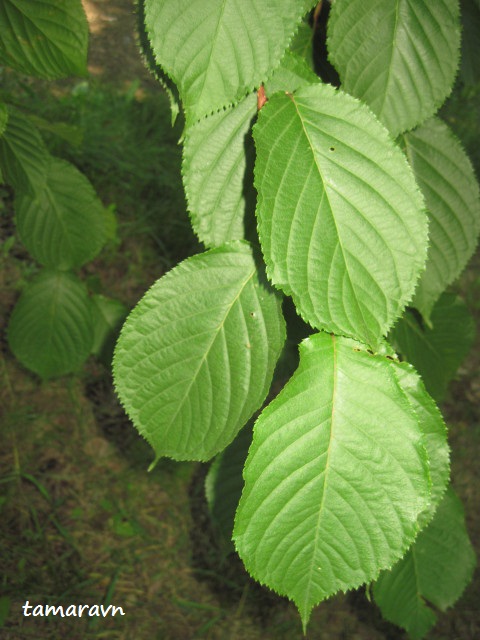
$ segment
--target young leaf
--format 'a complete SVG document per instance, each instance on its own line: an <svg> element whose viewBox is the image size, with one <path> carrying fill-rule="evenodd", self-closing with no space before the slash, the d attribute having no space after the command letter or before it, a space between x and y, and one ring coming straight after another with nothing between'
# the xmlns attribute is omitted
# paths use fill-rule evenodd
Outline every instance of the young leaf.
<svg viewBox="0 0 480 640"><path fill-rule="evenodd" d="M423 326L412 311L408 309L389 334L389 340L397 352L402 354L406 360L413 364L422 377L428 392L438 401L443 400L448 384L471 348L475 337L475 323L464 303L452 293L445 293L439 299L433 309L431 316L431 328Z"/></svg>
<svg viewBox="0 0 480 640"><path fill-rule="evenodd" d="M15 355L22 364L45 379L76 371L83 363L91 351L93 340L93 329L91 304L85 286L77 277L70 273L45 270L25 288L12 313L8 327L8 339L10 347Z"/></svg>
<svg viewBox="0 0 480 640"><path fill-rule="evenodd" d="M71 75L86 75L86 70L88 38L88 24L81 0L45 0L33 2L29 0L3 0L0 4L0 63L13 68L23 73L49 79L65 77Z"/></svg>
<svg viewBox="0 0 480 640"><path fill-rule="evenodd" d="M207 460L226 447L266 397L285 336L284 323L278 298L259 278L251 250L246 243L234 243L187 259L159 280L147 293L127 319L117 344L114 360L114 376L117 392L134 424L155 450L157 458L167 456L180 460Z"/></svg>
<svg viewBox="0 0 480 640"><path fill-rule="evenodd" d="M460 50L459 0L341 0L334 0L328 27L328 38L329 57L339 73L343 87L346 91L368 103L393 136L416 126L434 114L450 93L458 66Z"/></svg>
<svg viewBox="0 0 480 640"><path fill-rule="evenodd" d="M449 488L438 508L434 518L429 526L419 534L418 538L402 560L389 571L381 574L373 589L374 598L385 618L406 629L412 640L421 640L437 620L433 610L428 606L427 601L444 611L455 603L470 580L476 563L475 555L466 530L462 504L451 488Z"/></svg>
<svg viewBox="0 0 480 640"><path fill-rule="evenodd" d="M102 205L87 178L68 162L55 158L51 158L48 164L46 186L42 191L33 195L22 193L16 198L16 223L21 240L34 258L47 267L65 270L79 267L97 255L105 241L105 225Z"/></svg>
<svg viewBox="0 0 480 640"><path fill-rule="evenodd" d="M418 128L402 136L402 142L418 183L425 198L430 220L429 231L430 244L426 268L420 279L414 298L413 304L428 321L433 306L440 295L460 274L475 250L480 229L480 194L473 168L459 141L446 125L437 118L433 118Z"/></svg>
<svg viewBox="0 0 480 640"><path fill-rule="evenodd" d="M41 192L45 186L46 180L47 165L50 157L41 137L37 130L23 114L9 106L8 111L8 120L6 128L0 139L0 168L3 173L5 182L11 186L17 191L33 194Z"/></svg>
<svg viewBox="0 0 480 640"><path fill-rule="evenodd" d="M183 169L184 185L193 228L201 241L208 247L220 246L226 242L245 238L245 216L248 210L254 207L255 197L252 184L252 176L246 175L247 167L253 165L254 150L250 130L252 121L257 111L257 99L255 94L250 94L234 107L230 107L203 119L186 129L183 159Z"/></svg>
<svg viewBox="0 0 480 640"><path fill-rule="evenodd" d="M305 3L300 0L278 0L274 3L266 3L262 0L217 0L203 1L179 0L174 3L163 0L145 0L146 27L157 61L178 86L187 116L187 121L191 122L237 101L260 84L267 74L280 60L292 37L305 10Z"/></svg>
<svg viewBox="0 0 480 640"><path fill-rule="evenodd" d="M423 209L423 201L405 157L367 107L331 86L319 84L299 89L296 94L274 95L260 112L254 133L257 155L255 167L255 185L258 191L257 212L259 234L269 276L274 284L292 297L299 312L312 326L357 338L374 346L393 323L413 293L417 279L425 262L427 239L427 219Z"/></svg>
<svg viewBox="0 0 480 640"><path fill-rule="evenodd" d="M313 605L341 590L348 590L370 580L401 557L416 535L418 517L428 504L430 489L428 462L418 418L399 381L397 362L362 351L360 343L320 332L300 343L300 366L281 392L261 414L255 425L253 440L244 470L245 486L235 519L234 540L238 552L251 576L296 602L305 628Z"/></svg>

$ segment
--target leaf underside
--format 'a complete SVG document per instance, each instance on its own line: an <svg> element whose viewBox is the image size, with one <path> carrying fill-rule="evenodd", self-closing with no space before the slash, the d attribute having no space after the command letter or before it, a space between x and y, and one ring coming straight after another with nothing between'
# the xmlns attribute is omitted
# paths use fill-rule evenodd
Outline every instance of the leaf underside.
<svg viewBox="0 0 480 640"><path fill-rule="evenodd" d="M362 351L360 343L320 332L301 343L299 368L281 392L261 414L254 427L254 436L244 471L245 487L236 515L234 539L237 550L247 569L255 579L295 601L305 628L312 606L340 590L348 590L372 579L402 556L417 533L417 518L428 505L430 490L428 463L418 418L402 387L400 366L392 360Z"/></svg>
<svg viewBox="0 0 480 640"><path fill-rule="evenodd" d="M274 368L284 342L285 330L278 298L259 278L252 253L247 243L234 243L187 259L159 280L147 293L127 319L117 344L114 360L114 375L117 392L134 424L155 450L157 457L168 456L175 459L207 460L227 446L265 398L272 379Z"/></svg>
<svg viewBox="0 0 480 640"><path fill-rule="evenodd" d="M434 114L451 92L459 61L460 45L459 0L341 0L334 0L328 26L328 40L329 58L339 73L344 90L367 103L394 136L416 126Z"/></svg>
<svg viewBox="0 0 480 640"><path fill-rule="evenodd" d="M319 84L300 89L293 95L274 95L261 110L254 131L256 149L255 184L258 192L257 211L259 235L269 277L274 284L292 297L299 312L312 326L359 339L376 347L411 297L426 257L427 235L427 219L423 209L423 201L405 157L367 107L331 86Z"/></svg>

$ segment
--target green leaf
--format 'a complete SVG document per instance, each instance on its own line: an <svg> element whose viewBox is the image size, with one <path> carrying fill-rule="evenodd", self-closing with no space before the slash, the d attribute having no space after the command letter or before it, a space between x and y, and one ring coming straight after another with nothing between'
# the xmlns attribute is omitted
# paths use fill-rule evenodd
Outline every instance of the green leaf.
<svg viewBox="0 0 480 640"><path fill-rule="evenodd" d="M97 294L92 296L92 310L94 322L94 338L92 348L92 354L96 355L106 366L110 367L112 360L115 344L122 325L128 313L127 308L118 300Z"/></svg>
<svg viewBox="0 0 480 640"><path fill-rule="evenodd" d="M156 61L154 53L146 32L145 19L145 4L146 0L137 0L136 7L138 43L145 63L148 69L159 82L165 91L169 100L171 111L171 125L173 127L180 112L180 101L178 91L175 85L172 81Z"/></svg>
<svg viewBox="0 0 480 640"><path fill-rule="evenodd" d="M49 79L58 78L73 75L86 75L87 48L88 44L88 23L80 0L44 0L32 2L31 0L3 0L0 4L0 63L13 68L23 73Z"/></svg>
<svg viewBox="0 0 480 640"><path fill-rule="evenodd" d="M280 91L293 93L301 87L320 82L320 78L316 75L303 59L294 53L287 51L282 59L279 66L275 69L267 81L265 81L265 91L268 98L274 93Z"/></svg>
<svg viewBox="0 0 480 640"><path fill-rule="evenodd" d="M68 162L52 157L48 165L46 186L42 192L32 196L21 192L16 199L16 223L21 240L34 258L47 267L66 270L79 267L96 256L105 242L105 225L102 205L87 178Z"/></svg>
<svg viewBox="0 0 480 640"><path fill-rule="evenodd" d="M418 418L420 427L424 436L424 441L429 461L429 469L432 487L430 501L424 512L420 515L418 525L420 529L424 528L432 519L448 485L450 472L449 449L446 427L441 414L434 401L426 391L423 383L411 365L404 362L397 365L396 372L399 383L410 403Z"/></svg>
<svg viewBox="0 0 480 640"><path fill-rule="evenodd" d="M417 533L417 519L428 503L430 492L428 462L418 418L400 383L399 366L395 361L363 351L360 343L320 332L300 343L300 366L281 392L263 411L255 425L253 440L244 470L245 486L236 516L234 540L238 553L253 577L296 603L305 628L313 605L341 590L348 590L374 578L403 555Z"/></svg>
<svg viewBox="0 0 480 640"><path fill-rule="evenodd" d="M8 119L8 112L7 105L3 103L0 102L0 137L2 136L5 131L7 125Z"/></svg>
<svg viewBox="0 0 480 640"><path fill-rule="evenodd" d="M461 78L466 85L474 85L480 83L480 66L478 62L480 59L480 39L478 35L480 32L480 2L477 0L461 0L462 34L462 45L461 68L460 70Z"/></svg>
<svg viewBox="0 0 480 640"><path fill-rule="evenodd" d="M259 234L269 276L274 284L292 297L301 316L314 327L358 338L374 346L393 323L413 293L417 279L425 262L427 242L427 219L423 209L423 201L405 157L367 107L329 85L319 84L299 89L295 95L276 95L261 109L254 133L257 156L255 168L255 185L258 191L257 212Z"/></svg>
<svg viewBox="0 0 480 640"><path fill-rule="evenodd" d="M290 45L289 51L303 59L304 59L308 66L313 70L314 66L313 57L313 31L307 21L304 20L300 23L299 28Z"/></svg>
<svg viewBox="0 0 480 640"><path fill-rule="evenodd" d="M241 495L243 487L243 478L242 474L249 447L252 440L252 430L251 425L247 425L227 448L215 458L210 467L205 480L205 491L208 505L213 522L220 536L223 552L227 554L234 550L231 541L235 514Z"/></svg>
<svg viewBox="0 0 480 640"><path fill-rule="evenodd" d="M420 640L436 622L436 616L433 610L427 605L427 601L444 611L455 603L471 579L476 563L475 555L466 530L462 504L450 487L442 501L431 524L422 532L404 558L389 571L382 574L376 583L373 591L375 600L385 618L406 629L410 637L416 640Z"/></svg>
<svg viewBox="0 0 480 640"><path fill-rule="evenodd" d="M418 183L425 197L430 220L429 229L430 244L426 268L420 279L414 298L413 304L428 321L433 306L440 295L460 274L475 250L480 229L480 192L473 168L459 141L444 122L434 117L419 128L402 136L402 142Z"/></svg>
<svg viewBox="0 0 480 640"><path fill-rule="evenodd" d="M3 173L5 182L14 188L18 192L39 193L45 188L47 165L50 157L41 137L37 130L23 114L9 106L8 111L8 121L6 129L0 139L0 168Z"/></svg>
<svg viewBox="0 0 480 640"><path fill-rule="evenodd" d="M90 353L93 341L93 329L91 304L85 286L77 277L70 273L45 270L25 288L13 311L8 327L8 341L13 353L22 364L44 378L66 374L78 370Z"/></svg>
<svg viewBox="0 0 480 640"><path fill-rule="evenodd" d="M219 0L201 1L179 0L174 3L163 0L146 0L145 7L147 32L157 61L178 86L187 116L187 121L191 122L239 100L258 86L268 73L280 60L290 41L305 10L305 3L300 0L278 0L274 3L266 3L262 0L244 0L241 4L234 0Z"/></svg>
<svg viewBox="0 0 480 640"><path fill-rule="evenodd" d="M445 293L439 299L433 309L431 316L431 328L424 326L417 318L414 312L408 309L392 330L389 336L389 340L397 351L416 368L421 375L428 391L437 401L443 401L448 384L455 374L458 368L472 347L475 335L475 323L464 303L453 294Z"/></svg>
<svg viewBox="0 0 480 640"><path fill-rule="evenodd" d="M329 57L339 73L343 87L346 91L368 103L373 110L394 136L419 124L434 114L451 92L459 61L460 41L459 0L351 0L334 0L328 26L328 39Z"/></svg>
<svg viewBox="0 0 480 640"><path fill-rule="evenodd" d="M114 376L117 392L134 424L155 450L157 458L167 456L180 460L206 460L225 448L265 399L285 337L284 323L278 298L259 278L252 253L247 243L235 243L189 258L160 279L133 310L122 329L114 357Z"/></svg>
<svg viewBox="0 0 480 640"><path fill-rule="evenodd" d="M230 107L201 120L186 129L182 169L187 200L193 228L201 241L208 247L218 247L226 242L245 238L245 217L247 212L254 208L255 198L252 183L254 177L247 174L252 173L254 149L250 131L252 121L257 111L256 94L250 94L234 107Z"/></svg>

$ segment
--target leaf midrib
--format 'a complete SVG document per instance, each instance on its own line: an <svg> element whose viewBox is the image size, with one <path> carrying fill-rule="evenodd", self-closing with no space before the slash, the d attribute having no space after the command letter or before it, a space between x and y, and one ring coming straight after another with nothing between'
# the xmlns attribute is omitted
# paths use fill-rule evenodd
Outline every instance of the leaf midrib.
<svg viewBox="0 0 480 640"><path fill-rule="evenodd" d="M255 268L253 267L248 276L241 285L237 294L227 308L222 321L212 333L212 338L201 359L183 395L183 400L177 404L178 406L169 423L165 428L165 433L168 434L178 415L189 395L189 393L192 387L218 336L223 329L226 321L234 305L240 297L243 291L255 274Z"/></svg>

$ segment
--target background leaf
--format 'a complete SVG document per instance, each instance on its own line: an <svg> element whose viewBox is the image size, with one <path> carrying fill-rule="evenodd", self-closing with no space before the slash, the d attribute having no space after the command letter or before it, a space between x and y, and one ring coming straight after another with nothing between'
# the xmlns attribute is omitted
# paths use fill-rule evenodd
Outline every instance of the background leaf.
<svg viewBox="0 0 480 640"><path fill-rule="evenodd" d="M289 51L303 58L310 68L313 70L313 33L312 29L307 21L303 20L300 24L298 30L293 39L290 45Z"/></svg>
<svg viewBox="0 0 480 640"><path fill-rule="evenodd" d="M3 0L0 4L0 62L23 73L49 79L65 77L71 75L86 75L87 48L88 44L88 29L87 20L80 0L44 0L32 2L31 0Z"/></svg>
<svg viewBox="0 0 480 640"><path fill-rule="evenodd" d="M264 83L267 97L269 97L274 93L280 91L294 92L298 89L303 86L320 82L320 79L308 65L304 59L291 51L287 51L279 64L274 70L271 75Z"/></svg>
<svg viewBox="0 0 480 640"><path fill-rule="evenodd" d="M431 316L431 328L425 326L412 310L407 310L391 331L388 339L397 351L417 369L421 376L429 393L438 401L443 400L449 383L455 374L458 368L472 347L475 335L475 323L467 308L463 302L453 294L445 293L439 299L433 309Z"/></svg>
<svg viewBox="0 0 480 640"><path fill-rule="evenodd" d="M22 364L44 378L63 375L78 370L91 352L93 340L93 328L91 303L84 285L77 277L70 273L45 270L25 288L12 313L8 327L8 342L14 354Z"/></svg>
<svg viewBox="0 0 480 640"><path fill-rule="evenodd" d="M476 562L475 555L466 530L462 504L450 487L442 501L431 524L422 532L404 558L389 571L382 573L373 590L375 600L385 618L406 629L413 640L421 639L436 622L436 616L433 610L427 605L426 600L444 611L455 603L471 579Z"/></svg>
<svg viewBox="0 0 480 640"><path fill-rule="evenodd" d="M328 85L319 84L299 89L295 95L276 95L261 109L254 133L257 156L255 167L255 185L258 191L257 212L259 234L269 277L275 285L292 297L301 316L313 326L357 338L376 346L412 295L426 256L427 220L423 210L423 200L405 158L366 106Z"/></svg>
<svg viewBox="0 0 480 640"><path fill-rule="evenodd" d="M31 194L40 193L45 186L46 180L47 165L50 157L41 137L37 130L24 115L12 107L8 107L8 123L3 134L0 138L0 167L3 173L5 182L19 192L25 192Z"/></svg>
<svg viewBox="0 0 480 640"><path fill-rule="evenodd" d="M411 365L404 363L396 363L395 372L400 385L412 406L418 418L420 427L424 436L424 441L429 461L429 470L431 482L431 495L429 503L426 509L420 516L418 524L420 530L424 528L432 519L448 485L450 472L449 447L447 439L447 431L441 413L433 400L427 392L422 381Z"/></svg>
<svg viewBox="0 0 480 640"><path fill-rule="evenodd" d="M460 274L475 250L480 229L480 192L473 168L459 141L444 122L437 118L433 118L416 129L404 135L401 140L420 187L424 195L429 215L429 238L430 244L425 272L421 276L415 294L413 304L428 321L433 306L440 295Z"/></svg>
<svg viewBox="0 0 480 640"><path fill-rule="evenodd" d="M105 241L105 225L103 207L87 178L68 162L52 157L48 164L46 185L42 192L33 196L22 193L16 198L16 224L21 239L32 256L45 266L65 270L77 267L94 258L101 249Z"/></svg>
<svg viewBox="0 0 480 640"><path fill-rule="evenodd" d="M177 459L207 460L227 446L265 399L285 337L285 329L278 298L259 278L250 248L246 243L236 243L189 258L157 281L131 313L122 330L114 356L114 375L117 392L134 424L155 450L157 457L167 456Z"/></svg>
<svg viewBox="0 0 480 640"><path fill-rule="evenodd" d="M260 84L268 73L280 60L290 41L305 10L305 3L300 0L278 0L273 4L258 0L217 0L203 1L179 0L175 3L155 0L145 0L146 27L157 61L178 86L187 116L187 121L191 122L237 101Z"/></svg>
<svg viewBox="0 0 480 640"><path fill-rule="evenodd" d="M480 32L480 2L477 0L461 0L462 34L462 51L460 75L464 83L468 85L472 85L480 83L480 66L478 62L480 59L480 39L478 35Z"/></svg>
<svg viewBox="0 0 480 640"><path fill-rule="evenodd" d="M459 0L338 0L333 3L328 28L328 41L329 57L340 75L343 87L346 91L368 103L373 110L394 136L419 124L434 114L451 92L459 61L460 47Z"/></svg>
<svg viewBox="0 0 480 640"><path fill-rule="evenodd" d="M252 437L252 425L248 424L228 447L215 458L210 467L205 480L205 492L212 520L219 535L223 553L226 555L234 550L231 539L233 530L235 513L240 499L243 487L243 469Z"/></svg>
<svg viewBox="0 0 480 640"><path fill-rule="evenodd" d="M94 336L92 348L92 353L98 357L107 367L111 366L115 344L122 325L128 313L128 309L118 300L98 294L92 296L92 310L94 322Z"/></svg>
<svg viewBox="0 0 480 640"><path fill-rule="evenodd" d="M245 486L236 516L234 538L238 553L254 578L295 601L305 628L312 606L338 591L354 588L371 579L403 554L417 533L416 520L428 503L430 491L428 464L418 419L397 378L398 365L392 360L363 351L360 343L320 332L300 344L300 366L278 396L265 408L255 424L253 440L244 470Z"/></svg>
<svg viewBox="0 0 480 640"><path fill-rule="evenodd" d="M8 120L8 112L7 105L3 103L0 102L0 136L2 136L6 128Z"/></svg>

